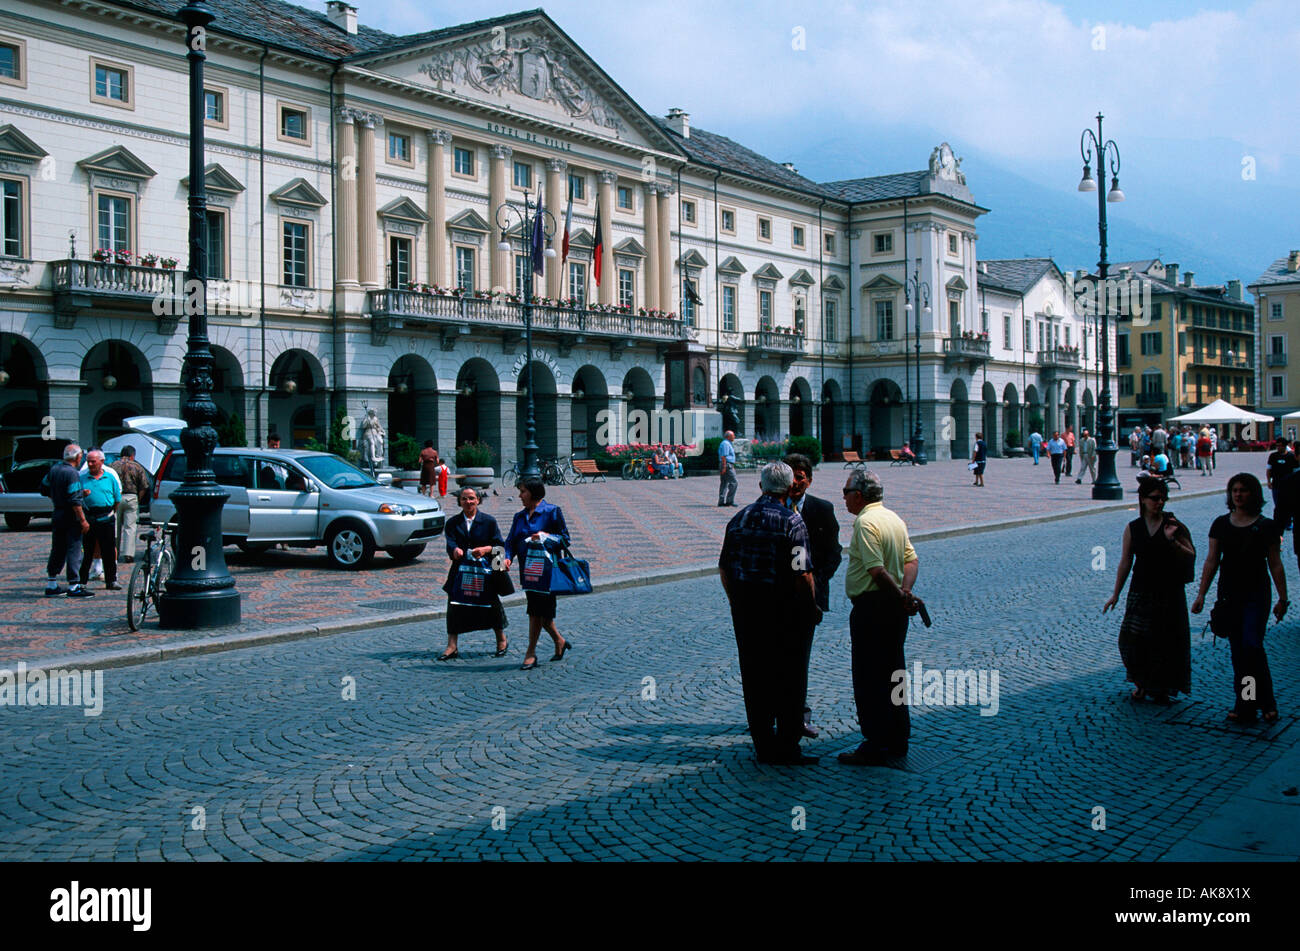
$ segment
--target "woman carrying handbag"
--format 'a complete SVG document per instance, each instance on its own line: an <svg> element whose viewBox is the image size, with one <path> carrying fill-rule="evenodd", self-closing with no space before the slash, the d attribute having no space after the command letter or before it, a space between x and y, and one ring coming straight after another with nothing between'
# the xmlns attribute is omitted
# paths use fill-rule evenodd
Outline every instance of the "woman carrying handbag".
<svg viewBox="0 0 1300 951"><path fill-rule="evenodd" d="M568 547L569 537L562 509L544 500L546 489L542 479L530 476L517 485L523 509L515 515L510 532L505 542L506 568L515 560L524 557L529 542L542 544L548 551L557 551ZM522 670L535 670L538 666L536 646L544 626L556 646L552 661L562 661L565 652L574 646L572 641L561 637L554 622L556 611L556 598L554 594L536 591L526 591L529 621L529 641Z"/></svg>
<svg viewBox="0 0 1300 951"><path fill-rule="evenodd" d="M494 549L504 549L505 543L500 535L498 523L492 516L479 511L479 498L474 488L466 487L460 492L459 503L462 511L448 519L444 529L447 549L452 565L444 590L451 594L452 578L465 558L481 559L491 556ZM444 661L459 658L458 640L459 634L492 628L496 637L496 657L504 657L509 649L504 630L508 623L499 597L513 590L508 573L503 570L493 570L489 576L486 589L490 597L490 603L483 607L449 603L447 618L448 645L438 659Z"/></svg>

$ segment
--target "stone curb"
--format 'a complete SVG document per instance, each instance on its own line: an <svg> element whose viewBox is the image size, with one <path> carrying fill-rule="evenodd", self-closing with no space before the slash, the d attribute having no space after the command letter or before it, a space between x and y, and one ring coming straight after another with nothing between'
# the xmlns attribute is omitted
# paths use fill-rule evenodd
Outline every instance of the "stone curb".
<svg viewBox="0 0 1300 951"><path fill-rule="evenodd" d="M144 646L25 662L29 672L63 669L110 669L339 634L419 622L432 622L444 619L447 610L429 608L328 621L306 625L287 625L255 631L176 641L153 647ZM912 536L915 541L938 540L1039 524L1046 519L1073 518L1133 508L1133 501L1121 501L1090 508L990 524L978 524L924 532ZM675 582L713 575L718 571L715 562L614 578L592 584L594 593ZM1220 494L1224 490L1217 488L1213 490L1179 492L1179 500ZM505 605L522 604L525 599L521 592L503 599Z"/></svg>

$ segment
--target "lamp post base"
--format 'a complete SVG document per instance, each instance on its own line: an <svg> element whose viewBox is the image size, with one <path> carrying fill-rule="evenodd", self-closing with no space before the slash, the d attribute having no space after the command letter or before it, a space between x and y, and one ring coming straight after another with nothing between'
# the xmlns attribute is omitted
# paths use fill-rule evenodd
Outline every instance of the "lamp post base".
<svg viewBox="0 0 1300 951"><path fill-rule="evenodd" d="M220 591L187 593L179 595L167 594L159 599L159 621L162 629L187 630L205 629L238 625L241 620L241 599L237 590L230 589Z"/></svg>
<svg viewBox="0 0 1300 951"><path fill-rule="evenodd" d="M1092 488L1091 497L1095 500L1104 500L1111 501L1123 499L1123 490L1117 476L1115 459L1118 450L1114 445L1104 448L1098 448L1098 477Z"/></svg>

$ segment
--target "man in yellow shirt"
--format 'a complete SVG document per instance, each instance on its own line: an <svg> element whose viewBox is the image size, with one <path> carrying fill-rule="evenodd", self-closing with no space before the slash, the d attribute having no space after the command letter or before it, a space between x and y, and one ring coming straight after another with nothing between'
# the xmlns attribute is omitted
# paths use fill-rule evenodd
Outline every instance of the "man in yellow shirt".
<svg viewBox="0 0 1300 951"><path fill-rule="evenodd" d="M910 618L920 603L911 595L920 565L903 520L883 506L883 485L872 470L855 470L849 475L843 490L846 508L855 518L850 541L846 591L851 602L850 627L854 695L864 741L853 753L840 753L839 762L854 765L883 765L887 759L907 754L911 722L906 703L892 703L897 672L906 670L903 646Z"/></svg>

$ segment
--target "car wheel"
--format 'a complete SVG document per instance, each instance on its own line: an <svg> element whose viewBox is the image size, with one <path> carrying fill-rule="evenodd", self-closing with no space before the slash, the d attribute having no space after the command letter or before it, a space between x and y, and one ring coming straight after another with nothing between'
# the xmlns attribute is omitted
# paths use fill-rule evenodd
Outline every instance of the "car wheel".
<svg viewBox="0 0 1300 951"><path fill-rule="evenodd" d="M32 517L28 514L14 513L4 515L6 525L12 530L19 531L26 529L30 523Z"/></svg>
<svg viewBox="0 0 1300 951"><path fill-rule="evenodd" d="M351 570L362 568L369 563L373 556L375 548L373 543L364 528L353 524L343 524L331 528L326 536L325 543L330 561L336 567Z"/></svg>
<svg viewBox="0 0 1300 951"><path fill-rule="evenodd" d="M243 552L255 555L264 553L268 551L273 547L273 543L267 542L250 542L246 540L237 540L233 543Z"/></svg>
<svg viewBox="0 0 1300 951"><path fill-rule="evenodd" d="M413 561L421 555L427 547L427 543L420 543L394 547L386 550L392 559L400 563L408 563Z"/></svg>

